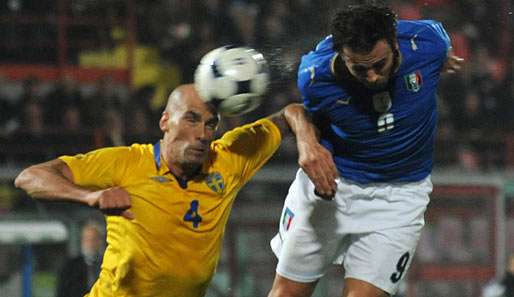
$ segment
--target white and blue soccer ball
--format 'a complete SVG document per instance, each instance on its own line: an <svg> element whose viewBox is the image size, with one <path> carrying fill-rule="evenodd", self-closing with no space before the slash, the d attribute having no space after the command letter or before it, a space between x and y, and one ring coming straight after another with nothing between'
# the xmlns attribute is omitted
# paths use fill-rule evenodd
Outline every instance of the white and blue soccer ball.
<svg viewBox="0 0 514 297"><path fill-rule="evenodd" d="M220 114L227 116L236 116L253 110L259 106L262 100L262 96L267 92L270 78L269 69L267 63L262 54L254 49L246 47L239 47L225 46L213 50L208 53L201 59L200 63L195 72L194 84L199 94L202 99L213 104L217 107Z"/></svg>

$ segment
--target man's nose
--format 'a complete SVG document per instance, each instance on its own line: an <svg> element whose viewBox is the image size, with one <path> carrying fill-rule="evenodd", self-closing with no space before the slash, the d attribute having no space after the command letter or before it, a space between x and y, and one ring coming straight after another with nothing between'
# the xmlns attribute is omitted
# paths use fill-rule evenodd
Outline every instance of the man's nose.
<svg viewBox="0 0 514 297"><path fill-rule="evenodd" d="M380 77L374 70L371 69L367 71L367 75L366 80L370 83L374 83L378 81Z"/></svg>
<svg viewBox="0 0 514 297"><path fill-rule="evenodd" d="M197 139L204 139L206 136L206 130L204 125L198 125L198 126L195 130L195 135Z"/></svg>
<svg viewBox="0 0 514 297"><path fill-rule="evenodd" d="M212 138L212 134L210 131L209 127L206 126L208 125L199 125L195 132L195 135L197 139L203 142L207 142Z"/></svg>

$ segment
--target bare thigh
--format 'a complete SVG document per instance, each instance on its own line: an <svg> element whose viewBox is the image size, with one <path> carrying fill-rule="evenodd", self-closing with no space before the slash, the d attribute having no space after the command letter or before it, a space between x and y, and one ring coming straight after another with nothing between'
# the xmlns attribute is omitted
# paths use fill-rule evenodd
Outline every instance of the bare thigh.
<svg viewBox="0 0 514 297"><path fill-rule="evenodd" d="M376 287L369 283L364 281L352 278L346 278L344 282L343 294L341 295L344 297L388 297L389 294L377 287Z"/></svg>
<svg viewBox="0 0 514 297"><path fill-rule="evenodd" d="M313 282L305 283L297 282L286 278L276 273L271 291L269 292L268 297L310 297L314 291L317 281Z"/></svg>

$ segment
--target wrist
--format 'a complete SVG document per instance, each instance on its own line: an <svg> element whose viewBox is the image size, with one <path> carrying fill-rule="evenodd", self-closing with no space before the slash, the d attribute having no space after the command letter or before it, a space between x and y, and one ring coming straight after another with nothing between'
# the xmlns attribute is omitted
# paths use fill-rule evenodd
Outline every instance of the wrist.
<svg viewBox="0 0 514 297"><path fill-rule="evenodd" d="M95 207L97 206L98 196L96 191L86 191L80 195L82 202L87 205L91 207Z"/></svg>

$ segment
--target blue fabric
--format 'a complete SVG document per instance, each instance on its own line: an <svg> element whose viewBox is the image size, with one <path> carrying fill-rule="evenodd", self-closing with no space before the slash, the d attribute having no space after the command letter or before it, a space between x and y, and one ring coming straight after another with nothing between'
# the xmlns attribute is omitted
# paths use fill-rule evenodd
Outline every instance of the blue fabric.
<svg viewBox="0 0 514 297"><path fill-rule="evenodd" d="M332 48L332 37L328 36L317 45L316 49L303 56L298 73L298 86L307 110L311 113L320 128L322 135L322 144L332 151L340 174L344 177L359 183L388 182L402 182L419 181L431 173L433 160L433 143L437 120L436 91L441 69L445 62L450 45L450 40L441 24L434 21L423 20L419 21L398 21L397 34L401 57L400 69L393 75L387 91L392 101L391 107L387 112L379 111L374 107L373 96L380 92L367 89L350 80L334 76L332 66L337 54Z"/></svg>

